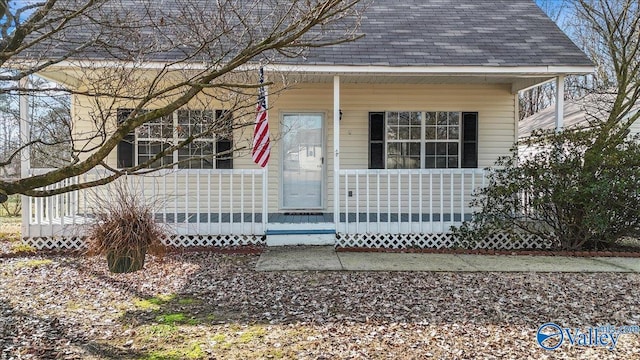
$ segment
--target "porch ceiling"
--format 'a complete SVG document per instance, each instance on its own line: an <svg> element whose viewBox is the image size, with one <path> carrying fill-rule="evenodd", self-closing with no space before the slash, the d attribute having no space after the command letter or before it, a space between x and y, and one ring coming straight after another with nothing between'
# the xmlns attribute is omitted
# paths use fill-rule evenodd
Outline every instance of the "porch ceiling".
<svg viewBox="0 0 640 360"><path fill-rule="evenodd" d="M363 73L361 74L346 74L340 75L340 82L344 84L449 84L510 84L513 93L554 79L555 75L462 75L412 75L408 74L398 75ZM289 79L295 82L308 83L332 83L334 74L289 74Z"/></svg>

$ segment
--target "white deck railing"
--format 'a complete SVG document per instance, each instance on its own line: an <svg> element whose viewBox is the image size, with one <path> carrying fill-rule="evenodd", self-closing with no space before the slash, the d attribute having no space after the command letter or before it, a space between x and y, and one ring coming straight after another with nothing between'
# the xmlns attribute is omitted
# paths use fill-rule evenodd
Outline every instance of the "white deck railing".
<svg viewBox="0 0 640 360"><path fill-rule="evenodd" d="M115 182L125 182L128 189L142 195L151 206L157 221L165 223L178 235L263 235L267 218L264 198L266 194L263 184L264 170L237 170L161 170L148 175L122 177ZM99 211L100 199L108 199L117 183L74 191L55 196L39 198L30 197L22 210L27 212L26 237L82 236L83 226L75 226L92 222L95 213ZM97 179L108 174L107 170L93 170L85 174L46 187L45 189L53 189ZM31 169L31 175L46 173L48 169Z"/></svg>
<svg viewBox="0 0 640 360"><path fill-rule="evenodd" d="M485 185L486 171L482 169L422 169L418 170L340 170L340 220L337 226L337 232L347 234L384 233L407 234L447 233L452 225L459 225L465 220L470 220L473 210L469 205L474 191Z"/></svg>
<svg viewBox="0 0 640 360"><path fill-rule="evenodd" d="M450 227L470 219L474 210L469 205L474 191L486 184L486 171L482 169L435 169L431 170L343 170L339 172L340 187L339 220L336 225L336 232L342 234L436 234L449 232ZM122 177L118 181L127 183L129 189L143 195L153 205L155 220L167 224L176 235L196 236L237 235L264 236L268 217L264 170L162 170L145 176ZM97 199L109 199L114 183L108 185L75 191L44 198L26 198L24 209L26 213L25 237L66 237L83 236L83 225L92 221L100 203ZM52 189L71 184L93 180L109 173L105 170L94 170L86 174L46 187ZM48 170L33 169L33 176Z"/></svg>

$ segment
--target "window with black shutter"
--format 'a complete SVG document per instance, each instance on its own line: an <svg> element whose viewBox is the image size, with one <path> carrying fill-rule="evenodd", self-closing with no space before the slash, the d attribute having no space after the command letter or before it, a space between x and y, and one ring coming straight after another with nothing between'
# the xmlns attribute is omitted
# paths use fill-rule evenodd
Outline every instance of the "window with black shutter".
<svg viewBox="0 0 640 360"><path fill-rule="evenodd" d="M386 161L385 160L385 118L383 112L371 112L369 115L369 169L384 169Z"/></svg>
<svg viewBox="0 0 640 360"><path fill-rule="evenodd" d="M388 112L369 112L369 169L455 168L478 168L478 112L432 111L392 111Z"/></svg>
<svg viewBox="0 0 640 360"><path fill-rule="evenodd" d="M232 116L228 116L222 111L180 109L172 113L146 123L127 135L117 146L117 163L120 168L130 167L150 161L159 153L170 147L185 141L191 136L195 137L192 141L186 144L176 151L165 155L148 166L152 168L166 167L172 165L180 169L233 169L233 152ZM131 109L118 109L118 123L125 121L132 111Z"/></svg>

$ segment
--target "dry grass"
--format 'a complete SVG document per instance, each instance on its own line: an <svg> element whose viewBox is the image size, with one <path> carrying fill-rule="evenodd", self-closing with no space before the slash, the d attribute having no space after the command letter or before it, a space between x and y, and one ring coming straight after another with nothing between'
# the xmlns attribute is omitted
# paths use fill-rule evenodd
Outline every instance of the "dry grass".
<svg viewBox="0 0 640 360"><path fill-rule="evenodd" d="M107 197L103 198L97 197L96 202L99 210L95 215L95 221L90 225L87 234L88 239L87 255L103 255L120 254L124 256L136 258L147 252L154 255L164 255L166 249L161 241L166 235L166 229L162 224L156 223L154 219L152 206L146 202L143 196L127 187L126 182L118 182L113 185Z"/></svg>

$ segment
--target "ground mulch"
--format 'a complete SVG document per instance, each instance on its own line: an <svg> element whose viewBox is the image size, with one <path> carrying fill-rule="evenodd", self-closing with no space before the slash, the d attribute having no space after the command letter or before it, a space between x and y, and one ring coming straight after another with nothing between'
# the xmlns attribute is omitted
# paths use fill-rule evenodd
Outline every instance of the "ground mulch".
<svg viewBox="0 0 640 360"><path fill-rule="evenodd" d="M640 334L624 334L613 351L596 347L563 345L553 352L540 349L534 335L541 324L552 321L567 327L578 328L599 325L638 325L640 321L640 275L627 273L463 273L395 272L255 272L256 254L224 254L208 252L171 253L162 259L148 257L144 270L130 274L109 274L103 258L60 255L44 255L0 259L0 359L309 359L489 359L590 358L611 359L640 357Z"/></svg>

